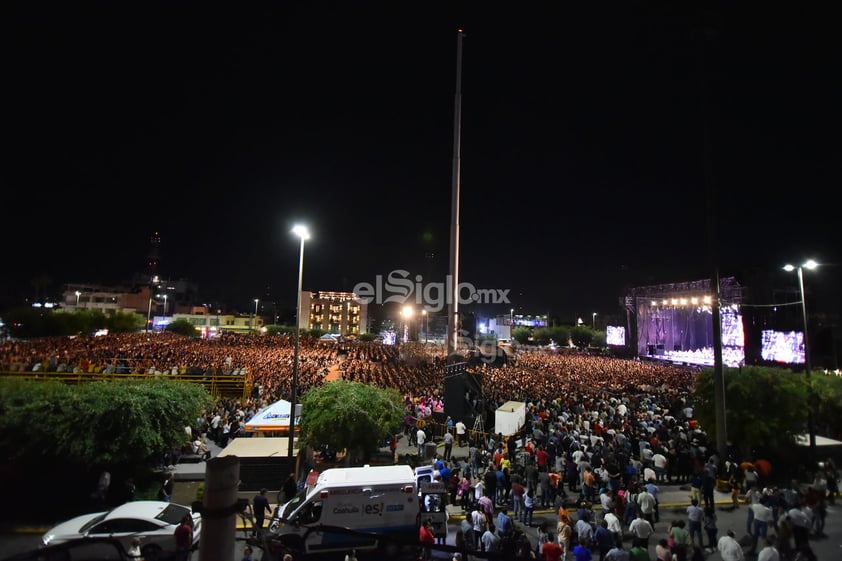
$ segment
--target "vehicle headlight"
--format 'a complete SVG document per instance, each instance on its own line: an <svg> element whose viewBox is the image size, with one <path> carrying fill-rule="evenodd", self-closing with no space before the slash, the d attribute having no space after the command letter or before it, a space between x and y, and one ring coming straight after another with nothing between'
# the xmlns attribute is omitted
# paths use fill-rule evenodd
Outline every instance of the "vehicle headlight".
<svg viewBox="0 0 842 561"><path fill-rule="evenodd" d="M45 546L49 545L51 541L55 538L55 534L48 533L43 535L41 541L43 546Z"/></svg>

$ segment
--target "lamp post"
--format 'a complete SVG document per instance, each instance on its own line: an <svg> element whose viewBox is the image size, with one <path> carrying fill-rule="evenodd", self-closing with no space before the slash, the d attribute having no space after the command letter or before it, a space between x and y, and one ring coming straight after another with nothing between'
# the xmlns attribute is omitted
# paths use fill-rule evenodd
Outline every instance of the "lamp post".
<svg viewBox="0 0 842 561"><path fill-rule="evenodd" d="M167 315L167 301L168 295L166 294L163 295L164 301L164 305L163 316L166 317Z"/></svg>
<svg viewBox="0 0 842 561"><path fill-rule="evenodd" d="M252 321L252 331L256 331L256 316L258 309L259 298L258 300L257 297L254 301L255 306Z"/></svg>
<svg viewBox="0 0 842 561"><path fill-rule="evenodd" d="M151 310L153 298L150 295L148 302L147 320L146 327L146 332L148 333L151 321Z"/></svg>
<svg viewBox="0 0 842 561"><path fill-rule="evenodd" d="M595 318L597 315L596 311L595 313L594 311L592 314L592 330L596 331L595 330Z"/></svg>
<svg viewBox="0 0 842 561"><path fill-rule="evenodd" d="M306 226L302 225L295 225L291 232L300 238L299 266L296 313L296 323L294 347L294 362L290 409L289 437L288 456L292 460L294 449L295 414L297 395L297 391L299 368L299 352L301 304L301 297L303 277L304 249L304 241L310 238L309 232Z"/></svg>
<svg viewBox="0 0 842 561"><path fill-rule="evenodd" d="M510 328L509 339L513 339L514 324L513 317L514 308L510 308Z"/></svg>
<svg viewBox="0 0 842 561"><path fill-rule="evenodd" d="M422 309L422 314L424 322L424 335L425 345L428 341L428 313L426 309Z"/></svg>
<svg viewBox="0 0 842 561"><path fill-rule="evenodd" d="M402 308L401 314L404 319L403 324L403 342L408 342L409 338L409 319L413 318L414 312L414 307L407 305Z"/></svg>
<svg viewBox="0 0 842 561"><path fill-rule="evenodd" d="M815 399L811 382L810 355L810 351L808 341L808 323L805 296L803 274L803 269L806 268L811 270L815 269L819 264L811 259L797 267L787 263L783 268L787 272L797 270L802 311L802 317L804 333L803 335L805 358L805 377L808 387L808 418L809 446L810 460L814 461L816 457L816 444L815 421L814 408L815 410Z"/></svg>
<svg viewBox="0 0 842 561"><path fill-rule="evenodd" d="M75 290L76 302L76 308L80 307L79 306L79 303L81 292L77 290L76 292Z"/></svg>

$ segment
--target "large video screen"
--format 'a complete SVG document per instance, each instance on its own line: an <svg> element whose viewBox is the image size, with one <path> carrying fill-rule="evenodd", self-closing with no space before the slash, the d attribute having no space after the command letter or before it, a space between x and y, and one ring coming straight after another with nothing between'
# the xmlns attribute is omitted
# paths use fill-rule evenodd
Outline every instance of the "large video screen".
<svg viewBox="0 0 842 561"><path fill-rule="evenodd" d="M806 359L803 332L797 331L784 332L771 330L763 330L761 333L762 338L761 347L761 358L765 360L782 363L793 364L804 364Z"/></svg>
<svg viewBox="0 0 842 561"><path fill-rule="evenodd" d="M612 326L608 325L606 329L606 344L612 346L626 346L625 327L621 326Z"/></svg>

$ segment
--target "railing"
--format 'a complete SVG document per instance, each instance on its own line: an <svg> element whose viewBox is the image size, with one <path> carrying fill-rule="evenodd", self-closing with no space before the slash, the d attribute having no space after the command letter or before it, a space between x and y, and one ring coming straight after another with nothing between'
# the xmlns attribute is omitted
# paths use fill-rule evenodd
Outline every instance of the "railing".
<svg viewBox="0 0 842 561"><path fill-rule="evenodd" d="M247 379L243 376L222 376L199 374L158 374L136 373L131 374L121 373L83 372L85 373L63 372L29 371L6 371L0 373L0 377L12 377L20 379L43 381L53 380L69 384L78 384L97 381L167 379L178 382L203 384L213 398L224 397L237 397L243 399L248 397L249 386Z"/></svg>

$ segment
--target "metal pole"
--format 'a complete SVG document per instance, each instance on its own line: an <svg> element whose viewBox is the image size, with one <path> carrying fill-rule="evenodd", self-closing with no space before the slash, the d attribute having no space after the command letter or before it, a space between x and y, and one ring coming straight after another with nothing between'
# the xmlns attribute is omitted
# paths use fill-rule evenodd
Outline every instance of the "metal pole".
<svg viewBox="0 0 842 561"><path fill-rule="evenodd" d="M146 326L146 331L148 334L151 318L151 311L152 299L150 296L148 303L147 321Z"/></svg>
<svg viewBox="0 0 842 561"><path fill-rule="evenodd" d="M459 254L460 177L461 169L461 87L463 31L459 28L457 38L456 86L454 104L454 136L452 178L451 228L450 237L450 285L448 293L447 355L449 356L456 351L458 331L458 306L459 284L458 278Z"/></svg>
<svg viewBox="0 0 842 561"><path fill-rule="evenodd" d="M811 467L816 458L816 439L814 409L815 399L812 386L811 375L810 348L808 342L808 323L804 285L803 274L803 266L799 266L797 269L802 308L802 316L804 331L805 369L805 378L808 385L808 418L809 448Z"/></svg>
<svg viewBox="0 0 842 561"><path fill-rule="evenodd" d="M299 368L299 364L301 301L302 284L303 282L304 236L301 236L300 243L300 250L297 301L296 312L296 323L294 347L294 358L293 379L291 395L289 433L288 457L292 459L294 455L295 415L297 396L297 391Z"/></svg>

